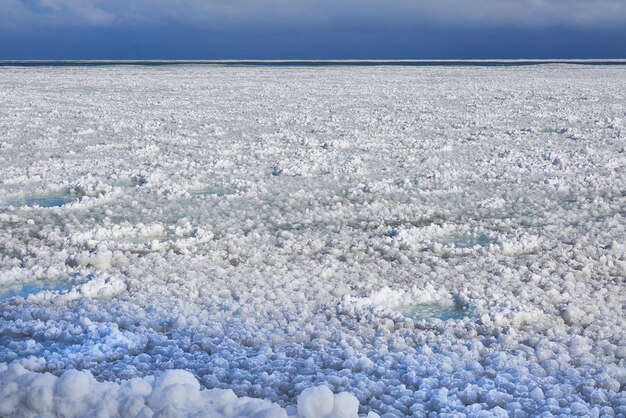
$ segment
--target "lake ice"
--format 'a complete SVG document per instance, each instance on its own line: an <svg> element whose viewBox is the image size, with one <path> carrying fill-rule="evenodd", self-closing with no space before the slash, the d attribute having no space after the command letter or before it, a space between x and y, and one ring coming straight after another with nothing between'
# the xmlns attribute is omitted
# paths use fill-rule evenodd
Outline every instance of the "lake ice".
<svg viewBox="0 0 626 418"><path fill-rule="evenodd" d="M0 417L56 416L198 416L319 417L464 415L473 416L626 416L626 66L548 65L516 67L229 67L213 66L0 68Z"/></svg>

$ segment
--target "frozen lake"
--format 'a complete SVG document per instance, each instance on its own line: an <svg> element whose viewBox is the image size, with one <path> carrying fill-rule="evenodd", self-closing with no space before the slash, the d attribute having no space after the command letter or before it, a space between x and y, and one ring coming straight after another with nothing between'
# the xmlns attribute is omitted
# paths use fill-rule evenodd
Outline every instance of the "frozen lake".
<svg viewBox="0 0 626 418"><path fill-rule="evenodd" d="M229 66L211 65L0 67L0 416L94 416L177 416L253 416L351 417L373 413L397 417L452 413L474 416L626 416L626 65L545 64L494 66Z"/></svg>

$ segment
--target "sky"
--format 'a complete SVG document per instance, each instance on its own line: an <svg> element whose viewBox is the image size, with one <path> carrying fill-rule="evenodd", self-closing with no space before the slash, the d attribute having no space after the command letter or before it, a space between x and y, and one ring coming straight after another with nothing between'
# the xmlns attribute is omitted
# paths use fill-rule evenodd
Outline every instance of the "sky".
<svg viewBox="0 0 626 418"><path fill-rule="evenodd" d="M45 59L443 59L566 58L626 58L626 0L0 0L0 59L9 60Z"/></svg>

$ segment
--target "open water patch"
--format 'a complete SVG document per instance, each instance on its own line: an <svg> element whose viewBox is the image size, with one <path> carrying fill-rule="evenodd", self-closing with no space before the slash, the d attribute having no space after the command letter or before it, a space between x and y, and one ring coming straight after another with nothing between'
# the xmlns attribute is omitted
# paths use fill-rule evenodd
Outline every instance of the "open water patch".
<svg viewBox="0 0 626 418"><path fill-rule="evenodd" d="M43 291L55 291L59 292L68 291L72 288L72 284L66 282L56 281L42 281L40 282L14 283L7 285L0 285L0 300L6 300L17 297L27 298L29 295L36 294Z"/></svg>
<svg viewBox="0 0 626 418"><path fill-rule="evenodd" d="M427 286L423 288L415 288L407 291L391 289L387 287L381 289L366 297L356 298L347 298L350 302L358 307L379 309L406 317L416 321L427 321L438 320L445 321L464 320L475 316L475 312L465 298L453 294L443 289L436 289L431 286Z"/></svg>
<svg viewBox="0 0 626 418"><path fill-rule="evenodd" d="M53 193L49 194L42 194L22 197L5 202L7 206L37 208L52 208L61 207L72 203L78 200L77 196L63 193Z"/></svg>
<svg viewBox="0 0 626 418"><path fill-rule="evenodd" d="M237 190L233 188L212 186L204 186L202 187L192 188L188 190L189 194L193 196L214 196L221 197L236 194Z"/></svg>
<svg viewBox="0 0 626 418"><path fill-rule="evenodd" d="M451 246L456 248L465 249L481 247L487 247L495 241L484 233L480 235L462 235L448 236L441 240L441 244L448 246Z"/></svg>
<svg viewBox="0 0 626 418"><path fill-rule="evenodd" d="M36 207L48 208L55 207L59 207L70 203L74 200L68 197L60 196L46 196L42 197L31 197L24 199L25 206Z"/></svg>
<svg viewBox="0 0 626 418"><path fill-rule="evenodd" d="M398 306L393 310L400 313L404 316L416 320L428 320L439 319L444 321L451 320L462 320L472 316L472 310L467 306L458 304L450 305L446 305L434 303L415 303Z"/></svg>
<svg viewBox="0 0 626 418"><path fill-rule="evenodd" d="M0 301L11 299L17 297L27 298L28 296L37 294L37 293L49 291L54 292L62 292L69 291L72 287L72 283L65 282L57 280L53 281L42 281L39 282L13 283L6 285L0 285Z"/></svg>

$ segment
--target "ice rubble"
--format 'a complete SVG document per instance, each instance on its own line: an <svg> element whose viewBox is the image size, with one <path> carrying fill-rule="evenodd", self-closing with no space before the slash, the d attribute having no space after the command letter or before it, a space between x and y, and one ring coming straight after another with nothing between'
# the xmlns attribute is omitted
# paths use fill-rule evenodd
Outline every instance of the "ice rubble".
<svg viewBox="0 0 626 418"><path fill-rule="evenodd" d="M0 362L8 363L0 379L0 390L19 415L29 415L29 396L54 397L64 393L26 386L87 380L90 394L67 408L106 404L122 406L131 381L152 394L157 381L171 370L186 369L198 412L210 392L229 405L275 405L276 414L310 411L312 398L331 399L360 415L421 416L432 414L626 416L625 224L626 182L625 67L551 66L492 68L227 68L198 66L147 68L0 68L0 293L28 287L33 293L0 298ZM35 198L67 196L66 204L36 204ZM187 396L179 387L171 390L172 399ZM142 407L153 399L146 394L133 407Z"/></svg>

